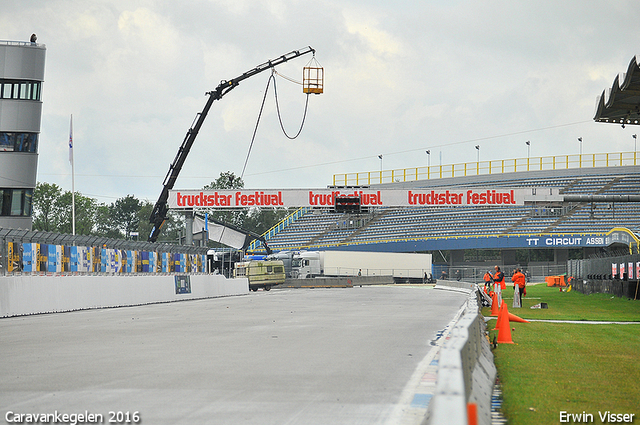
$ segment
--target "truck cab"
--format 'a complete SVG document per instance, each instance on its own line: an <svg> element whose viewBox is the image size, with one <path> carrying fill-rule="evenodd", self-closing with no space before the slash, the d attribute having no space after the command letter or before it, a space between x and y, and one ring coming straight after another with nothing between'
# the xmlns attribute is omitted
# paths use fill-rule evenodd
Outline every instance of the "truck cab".
<svg viewBox="0 0 640 425"><path fill-rule="evenodd" d="M302 251L293 257L292 262L292 270L291 274L292 278L297 278L301 279L317 277L324 274L324 266L323 264L324 256L322 251Z"/></svg>

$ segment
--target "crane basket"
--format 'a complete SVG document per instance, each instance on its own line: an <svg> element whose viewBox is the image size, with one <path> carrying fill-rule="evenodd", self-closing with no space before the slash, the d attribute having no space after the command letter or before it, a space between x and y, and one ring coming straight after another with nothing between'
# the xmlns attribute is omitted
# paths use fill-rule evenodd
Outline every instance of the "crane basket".
<svg viewBox="0 0 640 425"><path fill-rule="evenodd" d="M311 60L303 69L303 93L307 94L311 93L315 94L319 94L323 93L324 70L323 69L315 58L315 55Z"/></svg>

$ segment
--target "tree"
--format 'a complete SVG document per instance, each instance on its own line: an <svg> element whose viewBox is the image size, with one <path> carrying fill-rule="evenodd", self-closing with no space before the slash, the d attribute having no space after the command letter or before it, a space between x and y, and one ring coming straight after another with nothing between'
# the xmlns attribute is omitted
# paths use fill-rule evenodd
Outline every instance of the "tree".
<svg viewBox="0 0 640 425"><path fill-rule="evenodd" d="M58 225L57 221L59 213L57 202L62 193L62 189L58 185L38 182L36 185L33 196L33 229L35 230L52 232L57 230Z"/></svg>
<svg viewBox="0 0 640 425"><path fill-rule="evenodd" d="M75 226L77 235L90 235L93 231L98 202L94 199L83 196L81 193L76 192L75 197L75 218L76 224ZM72 233L73 229L72 222L73 215L72 210L72 193L66 190L56 201L56 208L58 212L57 225L56 231L62 233Z"/></svg>
<svg viewBox="0 0 640 425"><path fill-rule="evenodd" d="M63 192L61 188L55 184L42 183L38 182L34 191L33 202L33 230L66 233L72 233L73 228L72 223L72 193L68 191ZM84 235L88 235L92 233L94 227L97 204L97 200L76 193L75 199L76 221L76 234Z"/></svg>
<svg viewBox="0 0 640 425"><path fill-rule="evenodd" d="M211 218L220 222L229 223L234 225L237 227L242 228L247 215L246 209L234 210L206 209L208 210L203 210L208 213ZM244 183L241 178L236 176L233 172L228 171L226 172L221 172L219 177L213 182L203 187L203 190L232 189L240 189L244 188Z"/></svg>
<svg viewBox="0 0 640 425"><path fill-rule="evenodd" d="M142 203L138 199L131 195L127 195L126 197L118 199L110 206L110 212L112 225L123 233L125 237L129 237L130 233L133 232L138 231L138 226L140 221L139 212L142 207Z"/></svg>
<svg viewBox="0 0 640 425"><path fill-rule="evenodd" d="M149 218L153 209L153 205L148 201L143 201L139 210L137 214L138 222L138 226L139 240L147 240L147 238L151 233L153 225L150 223Z"/></svg>
<svg viewBox="0 0 640 425"><path fill-rule="evenodd" d="M103 204L99 204L96 209L95 220L95 229L94 231L96 235L111 238L122 238L122 235L118 228L114 225L112 217L110 205Z"/></svg>
<svg viewBox="0 0 640 425"><path fill-rule="evenodd" d="M250 210L247 217L244 221L244 228L258 234L262 234L269 230L272 227L288 216L292 211L287 208L255 208Z"/></svg>

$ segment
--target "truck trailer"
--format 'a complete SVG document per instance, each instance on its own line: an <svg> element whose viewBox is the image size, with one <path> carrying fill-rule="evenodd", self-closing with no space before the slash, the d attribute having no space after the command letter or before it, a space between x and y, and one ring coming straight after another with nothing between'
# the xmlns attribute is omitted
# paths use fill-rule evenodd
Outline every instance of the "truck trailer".
<svg viewBox="0 0 640 425"><path fill-rule="evenodd" d="M329 277L338 276L393 276L395 282L422 282L425 276L431 276L432 270L432 254L384 252L344 251L300 251L293 257L291 277L301 279L325 276Z"/></svg>

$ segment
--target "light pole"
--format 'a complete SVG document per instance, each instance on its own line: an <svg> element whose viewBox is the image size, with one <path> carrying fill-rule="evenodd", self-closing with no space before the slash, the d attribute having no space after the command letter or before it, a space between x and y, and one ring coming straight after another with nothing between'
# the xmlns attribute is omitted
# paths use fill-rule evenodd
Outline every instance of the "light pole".
<svg viewBox="0 0 640 425"><path fill-rule="evenodd" d="M580 144L579 146L580 146L579 152L581 156L582 154L582 137L578 137L578 140Z"/></svg>
<svg viewBox="0 0 640 425"><path fill-rule="evenodd" d="M428 155L428 165L430 168L430 152L431 154L430 150L426 150L426 154Z"/></svg>
<svg viewBox="0 0 640 425"><path fill-rule="evenodd" d="M475 148L477 151L477 161L479 164L479 159L480 145L476 145Z"/></svg>
<svg viewBox="0 0 640 425"><path fill-rule="evenodd" d="M638 151L637 150L637 134L633 134L632 136L634 139L634 152Z"/></svg>
<svg viewBox="0 0 640 425"><path fill-rule="evenodd" d="M527 146L527 157L529 160L530 156L530 141L526 141L528 142L525 142Z"/></svg>

